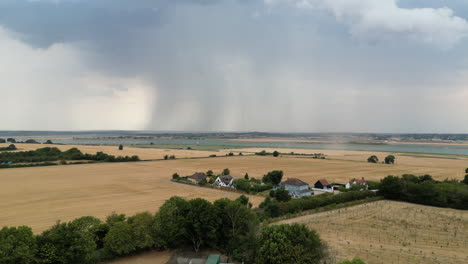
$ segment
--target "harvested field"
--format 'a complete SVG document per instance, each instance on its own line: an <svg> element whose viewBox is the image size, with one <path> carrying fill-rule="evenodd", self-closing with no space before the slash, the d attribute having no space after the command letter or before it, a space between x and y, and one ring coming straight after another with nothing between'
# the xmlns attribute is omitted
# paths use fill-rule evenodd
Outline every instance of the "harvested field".
<svg viewBox="0 0 468 264"><path fill-rule="evenodd" d="M371 203L304 216L282 221L278 223L302 223L316 230L328 244L338 260L349 259L355 257L361 258L368 264L419 263L423 264L440 263L449 264L468 263L468 212L464 211L426 206L390 201L379 201Z"/></svg>
<svg viewBox="0 0 468 264"><path fill-rule="evenodd" d="M184 150L170 149L144 148L130 147L124 146L124 150L118 150L118 146L99 146L77 145L57 145L35 144L24 144L20 143L15 145L19 151L25 151L34 150L39 148L50 147L56 147L63 151L70 149L75 147L79 149L84 153L94 154L97 152L101 151L111 155L120 156L127 156L138 155L141 159L145 160L150 159L163 159L165 155L174 155L178 158L203 157L207 157L212 154L221 155L225 155L226 152L210 151ZM0 144L0 147L6 147L10 144Z"/></svg>
<svg viewBox="0 0 468 264"><path fill-rule="evenodd" d="M110 264L165 264L170 260L173 253L173 251L165 251L161 252L149 252L140 254L135 256L120 258L117 260L107 263Z"/></svg>
<svg viewBox="0 0 468 264"><path fill-rule="evenodd" d="M464 168L468 167L468 161L460 159L444 159L420 157L397 157L399 162L395 165L375 164L353 160L339 159L339 152L325 152L331 159L322 160L300 157L281 157L241 156L198 159L186 159L129 163L108 163L26 168L0 169L0 210L4 213L0 214L0 226L30 225L36 233L50 227L58 220L67 221L81 216L90 215L103 218L113 211L130 214L146 210L155 212L164 201L172 196L177 195L189 198L201 197L212 201L222 197L237 198L240 194L170 182L171 176L175 171L182 176L209 170L219 173L225 168L229 168L233 177L243 177L246 172L252 177L260 178L269 171L277 169L285 171L285 177L297 177L311 184L321 178L325 178L331 182L345 182L352 178L364 177L367 179L378 180L390 174L399 175L404 173L431 174L437 179L453 178L462 179ZM136 149L146 151L149 157L164 150L154 149ZM112 148L118 151L116 147L99 147L77 146L81 149L93 148L108 152L104 148ZM259 196L251 196L254 205L258 205L263 199ZM343 155L365 155L357 153L342 152ZM59 146L67 150L72 146ZM187 150L187 156L193 151ZM206 155L210 152L200 151ZM21 148L27 145L18 144Z"/></svg>

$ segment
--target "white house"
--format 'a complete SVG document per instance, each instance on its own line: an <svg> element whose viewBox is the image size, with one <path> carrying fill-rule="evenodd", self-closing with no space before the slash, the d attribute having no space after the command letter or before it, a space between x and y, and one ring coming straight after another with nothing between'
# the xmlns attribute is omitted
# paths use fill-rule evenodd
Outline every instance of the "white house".
<svg viewBox="0 0 468 264"><path fill-rule="evenodd" d="M306 196L310 196L313 194L310 188L309 184L306 183L296 178L288 178L287 180L280 183L280 187L281 187L288 191L290 195L294 197L299 198Z"/></svg>
<svg viewBox="0 0 468 264"><path fill-rule="evenodd" d="M363 176L361 180L358 180L354 179L347 183L346 183L345 187L346 189L350 189L353 186L359 186L363 187L360 189L366 190L368 189L368 185L364 178Z"/></svg>
<svg viewBox="0 0 468 264"><path fill-rule="evenodd" d="M233 177L229 175L218 176L217 178L213 184L214 186L223 187L233 187Z"/></svg>

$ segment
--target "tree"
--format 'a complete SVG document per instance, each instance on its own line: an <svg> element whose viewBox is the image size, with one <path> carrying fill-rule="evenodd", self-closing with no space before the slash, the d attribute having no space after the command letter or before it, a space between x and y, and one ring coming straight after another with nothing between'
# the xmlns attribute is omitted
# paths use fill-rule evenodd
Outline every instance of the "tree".
<svg viewBox="0 0 468 264"><path fill-rule="evenodd" d="M366 160L370 163L377 163L379 160L377 156L373 155L371 156Z"/></svg>
<svg viewBox="0 0 468 264"><path fill-rule="evenodd" d="M246 206L246 204L247 206L249 202L249 198L247 196L243 195L242 195L234 201L238 202L241 203L241 204Z"/></svg>
<svg viewBox="0 0 468 264"><path fill-rule="evenodd" d="M16 143L16 140L13 138L9 138L8 137L7 142L13 143Z"/></svg>
<svg viewBox="0 0 468 264"><path fill-rule="evenodd" d="M220 224L220 220L217 212L217 208L209 202L205 200L200 198L196 198L189 201L189 208L186 217L185 228L186 232L186 236L192 244L194 251L198 253L200 247L204 246L208 246L215 247L217 242L217 231Z"/></svg>
<svg viewBox="0 0 468 264"><path fill-rule="evenodd" d="M234 156L234 154L235 153L231 152L227 155L230 156Z"/></svg>
<svg viewBox="0 0 468 264"><path fill-rule="evenodd" d="M468 174L468 168L466 168L465 171L466 174Z"/></svg>
<svg viewBox="0 0 468 264"><path fill-rule="evenodd" d="M464 178L461 182L462 183L463 183L468 185L468 174L466 174Z"/></svg>
<svg viewBox="0 0 468 264"><path fill-rule="evenodd" d="M44 143L47 144L52 144L54 143L50 140L48 140Z"/></svg>
<svg viewBox="0 0 468 264"><path fill-rule="evenodd" d="M13 144L11 144L5 149L10 150L17 150L17 147Z"/></svg>
<svg viewBox="0 0 468 264"><path fill-rule="evenodd" d="M379 191L381 195L382 195L387 199L399 199L402 197L404 185L403 181L398 178L399 177L392 176L388 176L381 180L381 182Z"/></svg>
<svg viewBox="0 0 468 264"><path fill-rule="evenodd" d="M250 184L249 180L243 179L238 179L234 180L234 185L236 189L249 193L250 191L251 184Z"/></svg>
<svg viewBox="0 0 468 264"><path fill-rule="evenodd" d="M278 151L274 151L273 154L274 157L278 157L280 153Z"/></svg>
<svg viewBox="0 0 468 264"><path fill-rule="evenodd" d="M395 162L395 156L393 155L388 155L384 160L385 164L394 164Z"/></svg>
<svg viewBox="0 0 468 264"><path fill-rule="evenodd" d="M173 248L181 246L184 242L186 237L186 218L189 208L189 202L182 198L175 196L166 201L155 215L153 226L154 234L154 240L157 247L164 248Z"/></svg>
<svg viewBox="0 0 468 264"><path fill-rule="evenodd" d="M36 140L32 139L29 139L24 142L26 143L33 144L37 144L38 142Z"/></svg>
<svg viewBox="0 0 468 264"><path fill-rule="evenodd" d="M0 264L17 263L25 263L23 264L35 263L35 254L37 253L37 249L36 240L32 232L31 228L24 226L19 227L10 227L12 228L5 227L0 230Z"/></svg>
<svg viewBox="0 0 468 264"><path fill-rule="evenodd" d="M264 183L270 183L274 185L277 185L282 182L281 181L283 176L283 171L279 170L276 170L269 172L265 175L264 175L263 179L262 179Z"/></svg>
<svg viewBox="0 0 468 264"><path fill-rule="evenodd" d="M212 177L214 174L212 170L208 170L206 173L206 174L208 177Z"/></svg>
<svg viewBox="0 0 468 264"><path fill-rule="evenodd" d="M0 143L6 143L6 140L1 138L0 139Z"/></svg>
<svg viewBox="0 0 468 264"><path fill-rule="evenodd" d="M270 193L270 197L274 198L278 201L282 202L286 202L292 199L288 191L283 188L280 188L276 190L271 190Z"/></svg>
<svg viewBox="0 0 468 264"><path fill-rule="evenodd" d="M88 229L89 225L84 224L85 220L77 220L67 223L59 223L50 229L45 231L37 237L37 242L39 250L37 254L38 262L43 263L95 263L98 258L96 251L97 248L95 235Z"/></svg>
<svg viewBox="0 0 468 264"><path fill-rule="evenodd" d="M172 179L178 180L180 177L178 173L175 173L172 175Z"/></svg>
<svg viewBox="0 0 468 264"><path fill-rule="evenodd" d="M168 160L169 156L167 155L165 155L164 158L164 160Z"/></svg>
<svg viewBox="0 0 468 264"><path fill-rule="evenodd" d="M109 230L104 239L104 248L105 252L111 256L123 256L128 254L134 251L137 247L134 234L132 228L130 224L124 221L120 221L114 223L110 225Z"/></svg>
<svg viewBox="0 0 468 264"><path fill-rule="evenodd" d="M121 143L118 148L119 150L123 150L123 145Z"/></svg>
<svg viewBox="0 0 468 264"><path fill-rule="evenodd" d="M306 263L319 263L321 256L322 244L319 237L316 232L308 229L305 225L294 224L292 225L282 225L264 226L259 237L259 246L256 259L256 263L261 264L276 264L289 263L293 264Z"/></svg>
<svg viewBox="0 0 468 264"><path fill-rule="evenodd" d="M240 151L238 155L240 156L243 156L243 153L241 152Z"/></svg>
<svg viewBox="0 0 468 264"><path fill-rule="evenodd" d="M127 222L129 223L133 232L133 237L135 245L137 249L146 249L150 248L154 246L154 242L153 227L154 216L147 212L142 212L144 213L139 213L133 216L128 218Z"/></svg>
<svg viewBox="0 0 468 264"><path fill-rule="evenodd" d="M222 175L230 175L230 170L227 168L225 168L222 173Z"/></svg>
<svg viewBox="0 0 468 264"><path fill-rule="evenodd" d="M249 180L249 176L247 172L244 176L244 179Z"/></svg>

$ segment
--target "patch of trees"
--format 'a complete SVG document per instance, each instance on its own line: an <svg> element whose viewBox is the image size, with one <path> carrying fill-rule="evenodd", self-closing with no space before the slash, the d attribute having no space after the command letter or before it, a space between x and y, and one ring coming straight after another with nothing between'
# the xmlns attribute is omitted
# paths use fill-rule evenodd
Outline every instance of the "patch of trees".
<svg viewBox="0 0 468 264"><path fill-rule="evenodd" d="M263 183L259 180L253 177L251 178L245 178L245 175L243 179L238 179L234 180L234 185L237 190L245 191L245 192L250 194L254 194L268 190L271 190L273 187L273 185L268 183Z"/></svg>
<svg viewBox="0 0 468 264"><path fill-rule="evenodd" d="M54 143L50 140L48 140L43 144L52 144Z"/></svg>
<svg viewBox="0 0 468 264"><path fill-rule="evenodd" d="M468 185L464 183L464 181L459 182L456 180L446 180L442 182L433 180L430 175L417 176L409 174L406 174L401 177L393 176L388 176L381 180L379 189L379 193L387 199L405 201L413 203L435 206L442 207L447 207L466 210L468 209Z"/></svg>
<svg viewBox="0 0 468 264"><path fill-rule="evenodd" d="M0 139L0 143L6 143L6 140L1 138Z"/></svg>
<svg viewBox="0 0 468 264"><path fill-rule="evenodd" d="M216 249L240 262L264 264L289 263L319 263L326 255L322 242L316 232L300 224L287 225L261 226L256 214L248 206L248 197L242 196L234 201L224 198L211 203L201 198L188 200L178 197L172 197L164 203L156 214L145 212L128 217L123 214L111 214L105 221L89 216L76 219L70 222L60 223L38 235L34 235L29 227L5 227L0 230L0 263L77 263L86 264L109 260L153 249L173 249L190 246L196 252L203 248Z"/></svg>
<svg viewBox="0 0 468 264"><path fill-rule="evenodd" d="M371 156L366 160L370 163L378 163L379 160L377 156L373 155Z"/></svg>
<svg viewBox="0 0 468 264"><path fill-rule="evenodd" d="M7 140L5 141L12 143L17 143L15 139L13 138L7 138Z"/></svg>
<svg viewBox="0 0 468 264"><path fill-rule="evenodd" d="M276 170L269 172L265 175L263 177L262 181L265 183L271 184L276 186L280 184L283 176L283 171L279 170Z"/></svg>
<svg viewBox="0 0 468 264"><path fill-rule="evenodd" d="M13 144L11 144L7 147L2 147L1 146L0 151L12 151L17 150L16 146Z"/></svg>
<svg viewBox="0 0 468 264"><path fill-rule="evenodd" d="M254 153L256 154L254 155L265 156L272 156L277 157L281 154L279 152L275 150L274 152L268 152L264 150L263 150L259 152Z"/></svg>
<svg viewBox="0 0 468 264"><path fill-rule="evenodd" d="M326 206L361 200L372 197L376 197L376 193L371 191L353 191L349 192L334 194L324 194L317 196L305 197L298 199L293 199L286 202L283 202L267 197L259 206L262 210L261 214L265 217L277 217L288 214L292 214L301 212L307 210L315 209Z"/></svg>
<svg viewBox="0 0 468 264"><path fill-rule="evenodd" d="M33 144L38 144L40 143L33 139L29 139L24 142L24 143Z"/></svg>
<svg viewBox="0 0 468 264"><path fill-rule="evenodd" d="M164 158L164 160L172 160L176 159L175 155L165 155Z"/></svg>
<svg viewBox="0 0 468 264"><path fill-rule="evenodd" d="M30 151L10 152L6 152L0 153L0 162L12 162L16 163L35 162L44 162L66 160L85 160L107 162L123 162L138 161L140 160L138 156L131 156L133 157L125 156L126 157L120 156L116 157L112 155L107 154L103 152L98 152L95 154L83 154L79 149L75 148L70 149L66 151L62 151L57 148L53 147L48 147Z"/></svg>
<svg viewBox="0 0 468 264"><path fill-rule="evenodd" d="M388 155L384 160L385 164L394 164L395 162L395 156L393 155Z"/></svg>

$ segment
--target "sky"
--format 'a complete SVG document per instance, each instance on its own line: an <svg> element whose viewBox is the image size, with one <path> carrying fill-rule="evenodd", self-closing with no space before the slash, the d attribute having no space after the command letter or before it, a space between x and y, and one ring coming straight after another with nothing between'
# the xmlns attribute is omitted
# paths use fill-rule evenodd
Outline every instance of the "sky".
<svg viewBox="0 0 468 264"><path fill-rule="evenodd" d="M308 132L439 133L468 133L468 1L462 0L138 0L0 0L0 130L139 130Z"/></svg>

